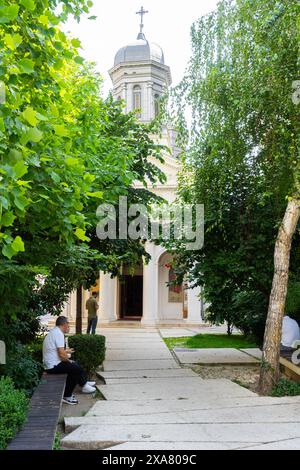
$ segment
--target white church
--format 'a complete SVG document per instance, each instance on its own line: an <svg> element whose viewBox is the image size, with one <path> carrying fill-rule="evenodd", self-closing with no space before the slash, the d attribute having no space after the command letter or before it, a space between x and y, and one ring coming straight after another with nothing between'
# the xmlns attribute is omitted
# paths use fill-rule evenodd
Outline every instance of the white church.
<svg viewBox="0 0 300 470"><path fill-rule="evenodd" d="M126 322L126 326L137 326L137 321L142 327L198 325L204 322L204 304L201 294L200 288L189 289L182 285L168 286L168 282L173 280L172 257L163 247L147 241L144 247L151 257L149 264L140 263L136 268L134 274L129 273L125 266L121 279L111 278L110 274L101 272L96 287L90 290L99 291L98 328L106 325L116 326ZM113 95L115 99L122 99L125 104L125 112L136 111L141 122L147 123L153 120L159 111L159 102L161 97L166 94L168 88L171 84L171 76L170 67L165 64L163 49L158 45L147 40L143 32L143 16L146 12L143 8L137 13L141 15L140 31L135 41L118 50L114 59L114 65L109 71L113 87ZM154 162L166 174L166 183L157 183L154 187L149 185L148 189L161 196L168 202L173 202L176 196L177 180L177 175L180 169L180 163L177 158L178 150L175 144L175 134L171 128L164 128L161 137L156 137L157 141L171 149L171 154L164 153L164 163ZM66 315L74 326L76 318L77 298L76 293L72 293L62 314ZM85 327L87 316L85 304L91 292L83 290L81 303L83 327ZM137 189L143 185L136 184Z"/></svg>

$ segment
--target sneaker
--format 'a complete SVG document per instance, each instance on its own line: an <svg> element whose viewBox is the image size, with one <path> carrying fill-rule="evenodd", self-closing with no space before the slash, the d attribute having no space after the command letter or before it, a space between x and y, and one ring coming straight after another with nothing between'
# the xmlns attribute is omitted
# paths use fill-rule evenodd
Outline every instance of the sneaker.
<svg viewBox="0 0 300 470"><path fill-rule="evenodd" d="M96 388L91 386L87 383L82 387L82 393L88 393L86 394L93 393L96 391Z"/></svg>
<svg viewBox="0 0 300 470"><path fill-rule="evenodd" d="M62 402L71 405L76 405L78 404L78 400L76 399L74 395L70 396L72 397L63 397Z"/></svg>
<svg viewBox="0 0 300 470"><path fill-rule="evenodd" d="M96 383L95 381L87 381L87 384L93 387L97 384Z"/></svg>

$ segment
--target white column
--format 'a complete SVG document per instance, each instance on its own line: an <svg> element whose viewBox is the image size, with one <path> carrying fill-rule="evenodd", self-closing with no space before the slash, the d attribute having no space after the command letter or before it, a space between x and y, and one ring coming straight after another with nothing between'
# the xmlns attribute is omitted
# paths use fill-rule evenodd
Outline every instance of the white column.
<svg viewBox="0 0 300 470"><path fill-rule="evenodd" d="M109 274L105 274L102 272L100 272L100 281L99 304L99 322L105 323L109 323L117 320L118 317L117 312L117 278L111 278Z"/></svg>
<svg viewBox="0 0 300 470"><path fill-rule="evenodd" d="M71 321L76 321L76 311L77 305L76 290L70 294L70 299L68 307L68 317L69 317Z"/></svg>
<svg viewBox="0 0 300 470"><path fill-rule="evenodd" d="M147 100L145 104L146 104L145 110L146 112L145 120L147 121L151 121L154 117L155 112L154 114L153 99L153 93L152 82L148 82L146 86L146 100Z"/></svg>
<svg viewBox="0 0 300 470"><path fill-rule="evenodd" d="M188 308L188 315L186 321L189 323L202 323L203 321L202 316L201 289L198 285L197 287L196 287L192 289L188 289L187 292L188 300L187 298Z"/></svg>
<svg viewBox="0 0 300 470"><path fill-rule="evenodd" d="M158 321L158 266L154 258L155 250L154 251L155 246L151 242L146 242L145 250L152 256L149 263L143 267L143 315L141 320L141 324L145 326L155 326Z"/></svg>
<svg viewBox="0 0 300 470"><path fill-rule="evenodd" d="M87 321L88 313L86 307L86 302L90 296L90 294L89 290L86 290L82 288L82 320L83 322Z"/></svg>
<svg viewBox="0 0 300 470"><path fill-rule="evenodd" d="M133 110L133 84L127 84L125 93L126 109L126 113L132 112Z"/></svg>

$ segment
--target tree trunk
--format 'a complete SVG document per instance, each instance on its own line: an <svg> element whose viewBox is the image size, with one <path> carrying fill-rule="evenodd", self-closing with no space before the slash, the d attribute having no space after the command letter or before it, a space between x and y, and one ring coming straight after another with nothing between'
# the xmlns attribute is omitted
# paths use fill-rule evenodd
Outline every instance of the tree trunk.
<svg viewBox="0 0 300 470"><path fill-rule="evenodd" d="M263 355L261 367L259 388L262 393L266 394L270 392L272 388L279 380L279 363L282 321L284 315L285 305L288 283L290 252L293 234L295 233L300 214L300 199L291 199L288 203L282 223L279 230L275 246L274 257L274 273L264 336Z"/></svg>
<svg viewBox="0 0 300 470"><path fill-rule="evenodd" d="M82 288L81 286L77 288L76 297L76 334L82 334Z"/></svg>

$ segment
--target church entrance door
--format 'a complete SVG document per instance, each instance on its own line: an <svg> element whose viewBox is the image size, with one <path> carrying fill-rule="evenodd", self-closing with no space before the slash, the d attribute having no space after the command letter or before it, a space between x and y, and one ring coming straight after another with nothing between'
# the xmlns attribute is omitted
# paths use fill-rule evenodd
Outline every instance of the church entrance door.
<svg viewBox="0 0 300 470"><path fill-rule="evenodd" d="M143 302L143 276L139 275L125 275L120 283L120 318L126 320L140 320L143 314L142 310Z"/></svg>

